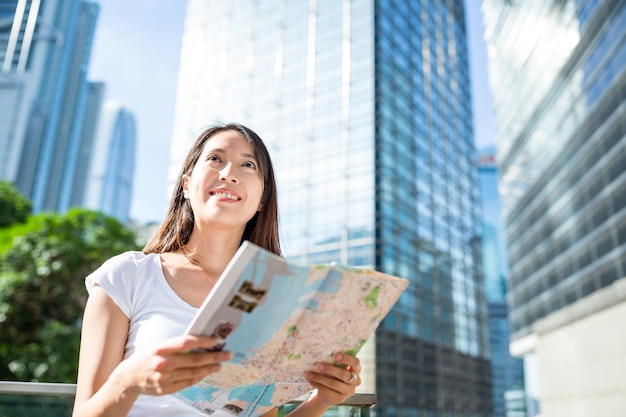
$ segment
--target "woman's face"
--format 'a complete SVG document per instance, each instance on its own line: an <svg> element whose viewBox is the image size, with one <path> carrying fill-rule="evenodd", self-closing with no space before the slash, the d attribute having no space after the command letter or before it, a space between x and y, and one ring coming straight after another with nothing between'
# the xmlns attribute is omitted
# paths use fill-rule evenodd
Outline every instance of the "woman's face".
<svg viewBox="0 0 626 417"><path fill-rule="evenodd" d="M183 190L185 198L190 201L197 227L201 228L205 224L214 227L240 229L242 234L246 224L260 208L263 191L263 184L256 159L252 148L247 139L237 131L229 130L217 133L207 141L201 154L190 175L183 175Z"/></svg>

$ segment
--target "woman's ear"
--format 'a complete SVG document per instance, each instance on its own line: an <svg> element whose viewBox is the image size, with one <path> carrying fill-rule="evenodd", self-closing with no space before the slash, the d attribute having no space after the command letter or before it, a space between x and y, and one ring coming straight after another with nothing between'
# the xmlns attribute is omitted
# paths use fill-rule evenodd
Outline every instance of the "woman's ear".
<svg viewBox="0 0 626 417"><path fill-rule="evenodd" d="M182 181L181 181L183 193L184 198L187 199L189 198L189 182L190 178L189 175L184 174L182 177Z"/></svg>

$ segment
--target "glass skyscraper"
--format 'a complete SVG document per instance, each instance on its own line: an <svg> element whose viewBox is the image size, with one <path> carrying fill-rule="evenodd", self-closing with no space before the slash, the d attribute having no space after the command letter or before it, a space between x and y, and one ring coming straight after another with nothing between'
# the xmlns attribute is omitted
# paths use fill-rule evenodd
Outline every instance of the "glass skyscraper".
<svg viewBox="0 0 626 417"><path fill-rule="evenodd" d="M626 297L615 297L626 276L626 68L626 2L619 0L514 1L506 0L484 0L485 36L489 53L497 132L496 146L510 270L508 275L510 316L512 335L511 351L527 360L527 381L543 381L541 385L530 383L532 416L539 412L536 406L540 398L542 415L569 415L573 407L584 415L596 414L598 404L603 403L604 415L624 415L626 389L615 383L606 385L613 377L620 380L624 370L616 356L603 350L609 346L624 345L624 340L599 344L579 357L569 349L583 350L586 342L612 334L612 323L605 318L626 302ZM567 382L587 383L583 396ZM571 353L566 356L552 351L557 346ZM601 367L605 371L596 375L592 371ZM566 347L558 344L569 339Z"/></svg>
<svg viewBox="0 0 626 417"><path fill-rule="evenodd" d="M86 75L93 36L99 8L96 3L78 0L1 0L0 5L0 65L0 104L3 110L2 120L3 124L0 128L0 159L4 163L0 171L1 178L15 183L21 192L33 201L33 208L36 213L43 210L66 211L73 191L78 156L81 146L83 122L88 94Z"/></svg>
<svg viewBox="0 0 626 417"><path fill-rule="evenodd" d="M98 124L96 139L93 145L93 153L98 156L92 160L87 178L84 205L89 208L103 212L125 223L129 222L129 217L135 168L136 138L136 125L135 118L131 111L116 101L109 100L104 102Z"/></svg>
<svg viewBox="0 0 626 417"><path fill-rule="evenodd" d="M377 392L376 413L381 416L490 416L492 412L487 311L483 288L478 185L474 154L465 15L462 1L442 0L385 1L363 0L256 1L188 0L179 75L170 182L174 181L189 144L202 127L215 121L237 121L252 127L267 143L277 171L283 248L289 258L306 263L334 261L370 267L410 279L411 284L363 353L363 391Z"/></svg>
<svg viewBox="0 0 626 417"><path fill-rule="evenodd" d="M479 150L477 165L478 163L483 229L483 273L485 281L486 297L488 301L493 402L494 404L493 417L526 417L526 407L524 385L523 363L521 359L512 357L509 352L510 328L508 318L508 305L506 299L506 287L507 265L505 257L506 249L503 240L503 229L501 219L500 200L498 190L498 179L493 146Z"/></svg>
<svg viewBox="0 0 626 417"><path fill-rule="evenodd" d="M103 105L105 90L105 84L102 82L88 82L88 90L86 102L85 114L83 118L82 136L78 153L74 177L74 185L71 190L66 190L72 194L69 197L69 204L65 203L70 207L79 207L86 204L86 195L88 191L88 183L93 164L94 166L103 155L94 155L95 144L98 127L103 109ZM125 215L124 220L129 216Z"/></svg>

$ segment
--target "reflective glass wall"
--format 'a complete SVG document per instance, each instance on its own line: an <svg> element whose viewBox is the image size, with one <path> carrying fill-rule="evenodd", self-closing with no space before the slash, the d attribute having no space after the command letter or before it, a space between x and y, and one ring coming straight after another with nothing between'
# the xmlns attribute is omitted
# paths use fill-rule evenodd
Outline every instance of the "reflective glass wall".
<svg viewBox="0 0 626 417"><path fill-rule="evenodd" d="M484 0L483 5L498 133L496 146L501 176L500 188L506 225L510 269L509 282L513 341L529 335L534 322L626 276L626 151L626 105L626 3L620 0L602 1L585 0L512 2L501 0Z"/></svg>
<svg viewBox="0 0 626 417"><path fill-rule="evenodd" d="M404 415L416 415L420 412L437 411L487 413L491 402L486 315L482 276L477 172L475 168L464 12L462 2L402 1L380 1L376 9L376 161L377 264L394 274L410 277L415 284L409 287L394 315L386 322L377 339L379 401L386 406L384 415L394 416L394 405L405 405Z"/></svg>

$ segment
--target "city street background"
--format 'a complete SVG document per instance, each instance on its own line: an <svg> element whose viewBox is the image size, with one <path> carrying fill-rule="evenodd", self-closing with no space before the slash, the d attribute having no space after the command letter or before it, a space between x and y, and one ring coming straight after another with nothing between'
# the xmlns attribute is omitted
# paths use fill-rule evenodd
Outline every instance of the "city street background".
<svg viewBox="0 0 626 417"><path fill-rule="evenodd" d="M166 178L169 162L180 51L185 13L185 0L163 0L156 3L152 0L104 0L99 2L101 7L96 28L88 80L106 82L105 99L118 100L133 112L137 122L137 147L135 177L130 218L142 222L159 222L162 218L168 197L166 193ZM477 148L493 145L494 131L491 98L487 75L486 51L483 39L482 17L479 0L466 0L467 26L469 43L475 140Z"/></svg>

